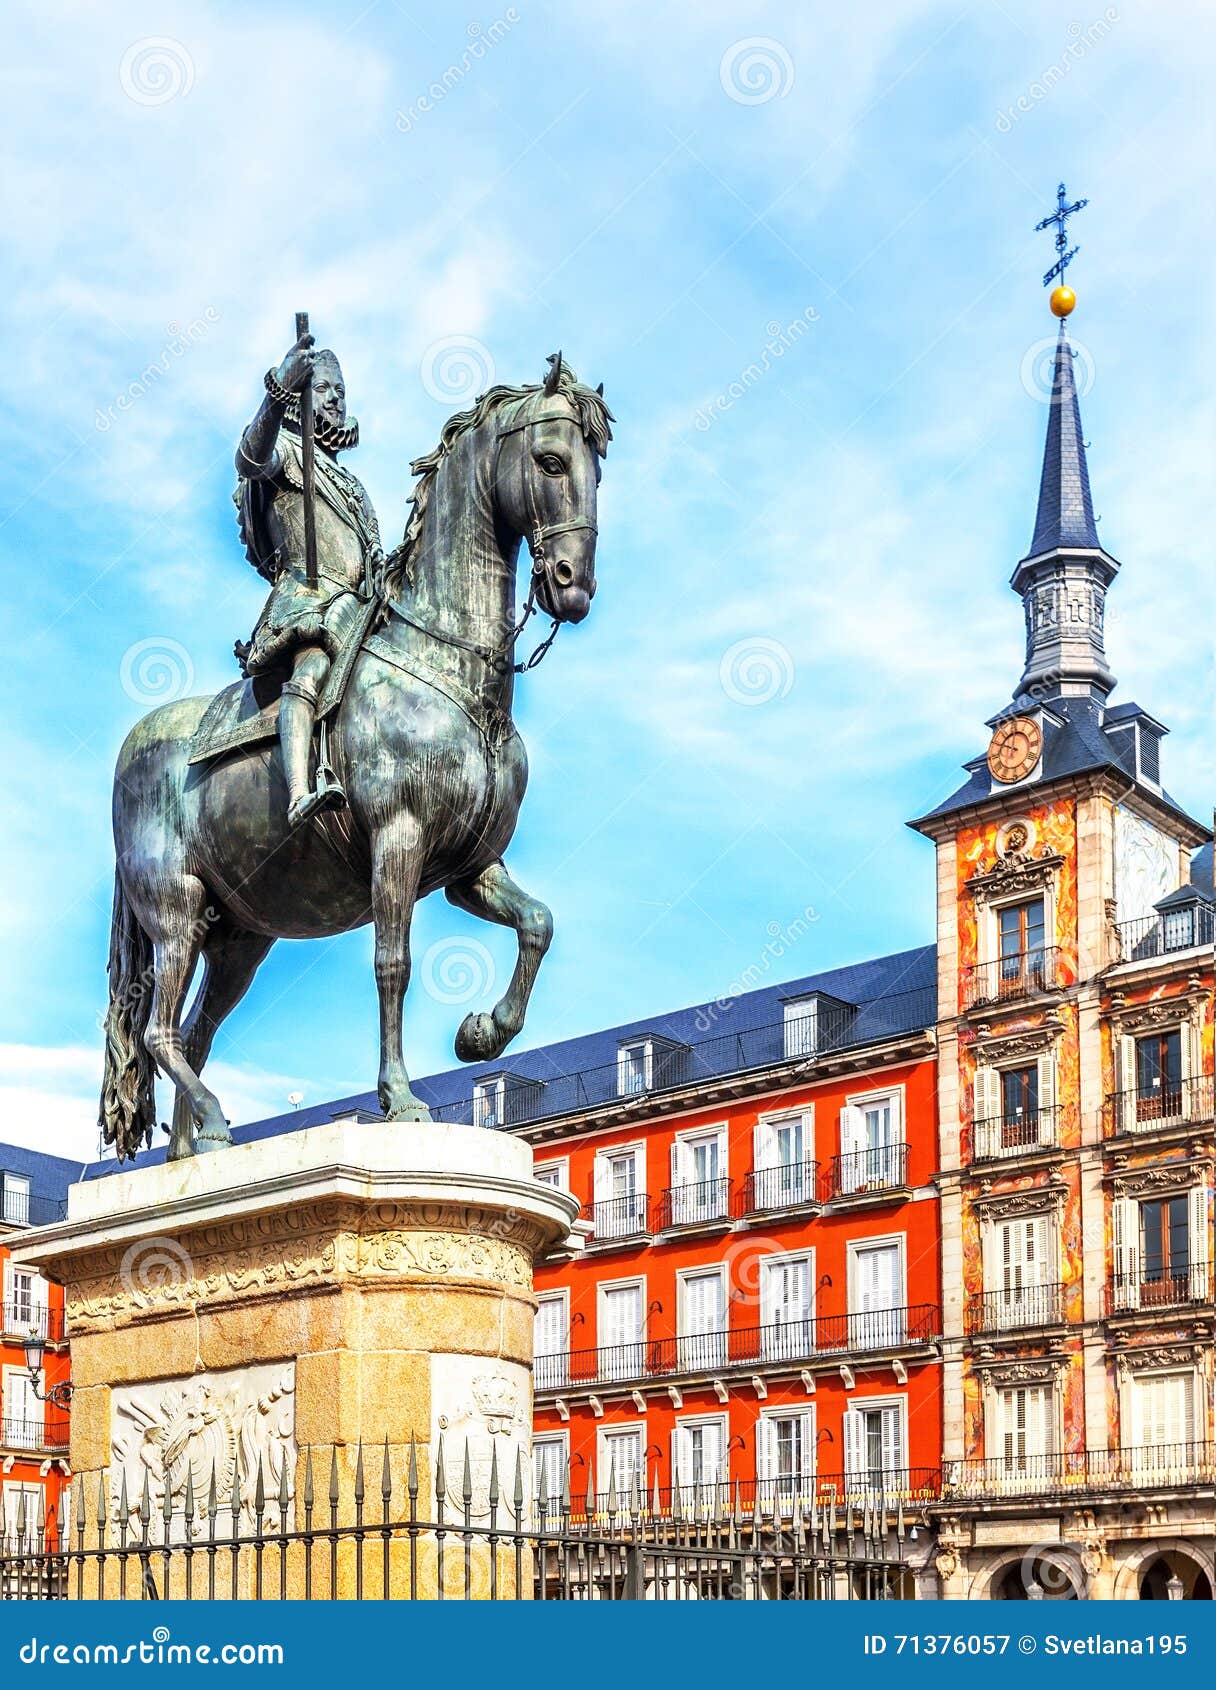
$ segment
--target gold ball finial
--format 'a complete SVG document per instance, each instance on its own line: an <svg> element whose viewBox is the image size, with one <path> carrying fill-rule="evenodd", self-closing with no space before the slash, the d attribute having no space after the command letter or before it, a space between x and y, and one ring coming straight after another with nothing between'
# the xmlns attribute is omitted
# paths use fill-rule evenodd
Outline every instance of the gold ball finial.
<svg viewBox="0 0 1216 1690"><path fill-rule="evenodd" d="M1062 284L1054 289L1050 296L1049 303L1052 313L1059 318L1067 317L1074 309L1076 305L1076 295L1070 287Z"/></svg>

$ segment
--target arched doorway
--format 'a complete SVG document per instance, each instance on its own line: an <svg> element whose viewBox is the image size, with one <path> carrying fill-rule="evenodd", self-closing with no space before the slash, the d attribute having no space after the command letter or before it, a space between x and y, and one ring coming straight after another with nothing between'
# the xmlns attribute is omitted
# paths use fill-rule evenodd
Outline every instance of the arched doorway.
<svg viewBox="0 0 1216 1690"><path fill-rule="evenodd" d="M1138 1596L1143 1600L1168 1600L1173 1597L1186 1600L1212 1600L1212 1585L1206 1572L1189 1556L1179 1551L1172 1550L1161 1554L1147 1564L1140 1575Z"/></svg>
<svg viewBox="0 0 1216 1690"><path fill-rule="evenodd" d="M998 1600L1027 1600L1037 1588L1044 1600L1076 1600L1079 1595L1076 1573L1058 1558L1028 1554L994 1574L991 1585L991 1598Z"/></svg>

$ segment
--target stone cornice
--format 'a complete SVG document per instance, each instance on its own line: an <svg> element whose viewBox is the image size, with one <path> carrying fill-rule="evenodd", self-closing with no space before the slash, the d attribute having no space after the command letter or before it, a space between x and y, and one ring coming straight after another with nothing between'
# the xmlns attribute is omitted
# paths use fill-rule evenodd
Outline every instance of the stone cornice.
<svg viewBox="0 0 1216 1690"><path fill-rule="evenodd" d="M1000 1033L993 1033L988 1022L979 1023L972 1049L984 1066L998 1066L1024 1056L1036 1056L1050 1051L1066 1030L1064 1023L1053 1015L1039 1025Z"/></svg>
<svg viewBox="0 0 1216 1690"><path fill-rule="evenodd" d="M1011 855L997 859L995 864L972 875L966 883L965 889L977 902L986 902L998 897L1015 896L1048 888L1064 864L1064 857L1045 849L1038 855Z"/></svg>

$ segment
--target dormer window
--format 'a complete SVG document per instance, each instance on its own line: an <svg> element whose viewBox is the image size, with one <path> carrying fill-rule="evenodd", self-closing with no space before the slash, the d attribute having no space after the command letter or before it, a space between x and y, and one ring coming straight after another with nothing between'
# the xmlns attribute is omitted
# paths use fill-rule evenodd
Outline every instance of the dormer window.
<svg viewBox="0 0 1216 1690"><path fill-rule="evenodd" d="M824 992L814 992L795 998L786 999L783 1004L784 1054L786 1060L811 1057L842 1042L856 1007Z"/></svg>
<svg viewBox="0 0 1216 1690"><path fill-rule="evenodd" d="M634 1097L677 1083L681 1076L680 1066L686 1047L654 1035L647 1034L624 1040L618 1047L617 1072L617 1096Z"/></svg>
<svg viewBox="0 0 1216 1690"><path fill-rule="evenodd" d="M1196 886L1184 886L1153 906L1160 920L1160 942L1162 951L1169 952L1212 943L1215 909L1209 896Z"/></svg>
<svg viewBox="0 0 1216 1690"><path fill-rule="evenodd" d="M531 1118L536 1114L541 1087L540 1083L509 1073L503 1073L482 1078L473 1085L473 1117L475 1125L493 1129L515 1124Z"/></svg>

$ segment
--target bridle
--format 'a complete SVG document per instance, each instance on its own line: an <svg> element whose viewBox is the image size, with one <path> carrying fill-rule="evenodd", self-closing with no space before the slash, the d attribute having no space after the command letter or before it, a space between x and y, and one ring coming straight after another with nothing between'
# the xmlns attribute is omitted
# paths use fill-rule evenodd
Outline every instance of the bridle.
<svg viewBox="0 0 1216 1690"><path fill-rule="evenodd" d="M471 652L498 673L524 674L537 666L552 646L561 625L555 617L547 635L523 662L511 661L517 643L531 617L537 613L537 593L541 580L555 584L544 542L559 534L583 530L598 535L597 524L585 516L560 523L542 524L531 479L526 473L522 476L532 525L532 568L528 593L519 619L501 647L490 647L422 624L394 604L391 611L410 626L436 640ZM506 439L551 420L572 421L565 401L556 405L541 387L526 397L514 421L499 428L492 478L497 485L499 462Z"/></svg>

